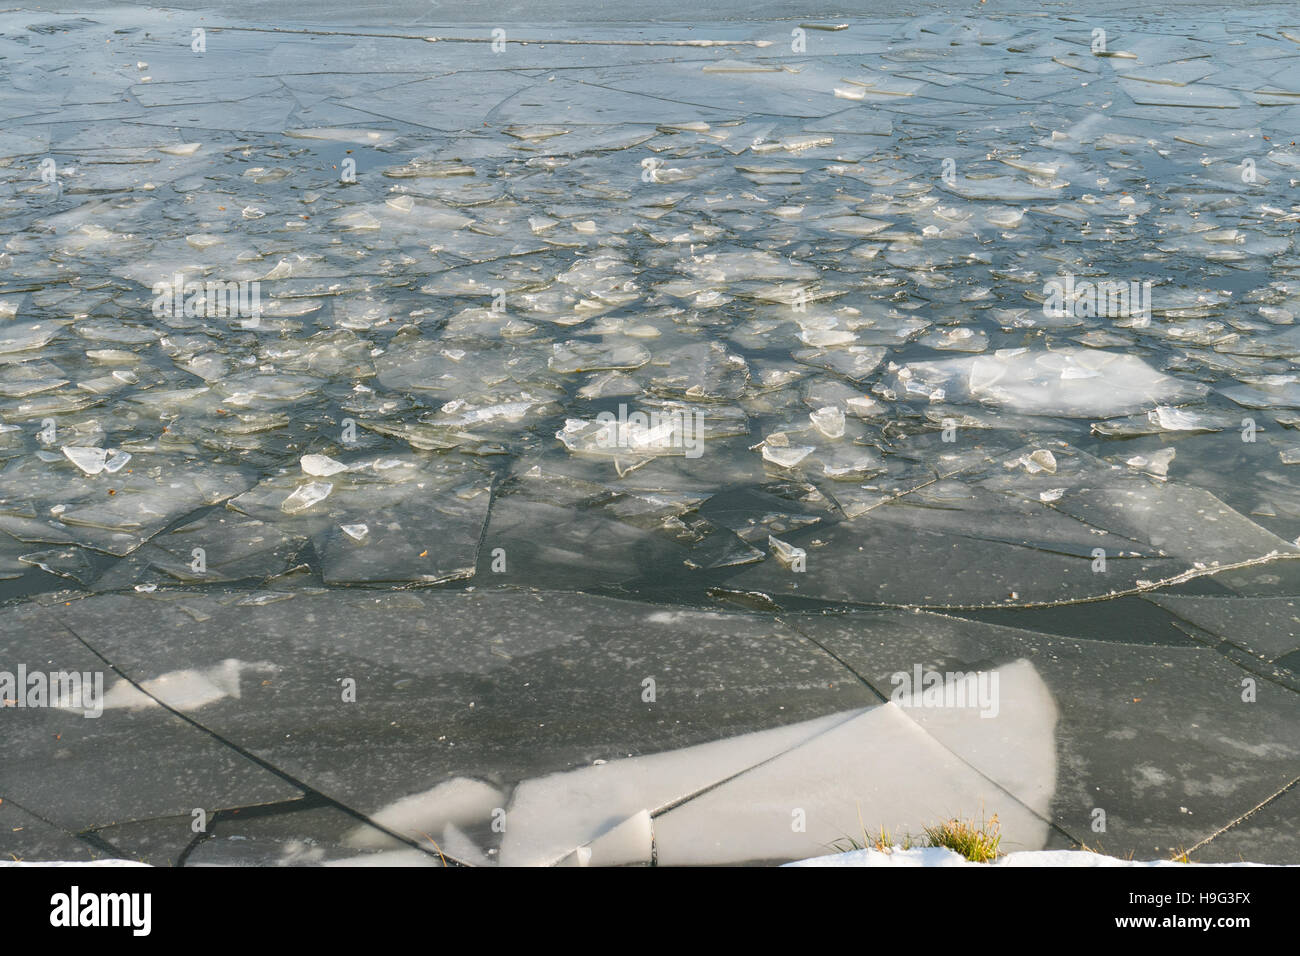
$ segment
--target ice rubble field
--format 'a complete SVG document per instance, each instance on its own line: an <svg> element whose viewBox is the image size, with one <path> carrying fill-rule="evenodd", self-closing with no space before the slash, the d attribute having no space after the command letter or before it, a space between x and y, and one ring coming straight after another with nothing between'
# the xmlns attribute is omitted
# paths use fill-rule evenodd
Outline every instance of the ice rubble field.
<svg viewBox="0 0 1300 956"><path fill-rule="evenodd" d="M91 721L66 708L6 708L0 760L0 854L26 860L120 857L162 864L363 862L502 865L777 862L817 856L866 827L902 835L954 814L998 813L1006 851L1091 847L1140 858L1300 863L1300 481L1297 205L1300 31L1275 10L1168 16L936 16L806 25L788 22L508 28L498 53L489 26L403 29L245 22L187 12L97 9L92 14L0 13L0 662L0 668L106 670L103 717ZM1000 675L998 713L891 703L891 674L920 666ZM184 280L259 283L259 322L158 308L156 284ZM1045 282L1151 281L1151 316L1043 310ZM602 424L623 405L668 425Z"/></svg>

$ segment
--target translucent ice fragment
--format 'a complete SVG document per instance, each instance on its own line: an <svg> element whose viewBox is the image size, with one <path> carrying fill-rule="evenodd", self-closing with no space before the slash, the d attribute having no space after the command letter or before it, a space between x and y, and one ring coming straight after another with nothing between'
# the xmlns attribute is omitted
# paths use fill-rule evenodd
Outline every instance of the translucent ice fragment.
<svg viewBox="0 0 1300 956"><path fill-rule="evenodd" d="M838 438L843 436L845 431L845 416L843 411L834 406L828 406L809 413L809 417L814 427L828 438Z"/></svg>
<svg viewBox="0 0 1300 956"><path fill-rule="evenodd" d="M89 475L95 475L105 470L107 455L106 450L101 448L72 446L64 446L62 450L65 456L82 471Z"/></svg>
<svg viewBox="0 0 1300 956"><path fill-rule="evenodd" d="M1149 456L1135 456L1125 461L1129 466L1162 478L1167 476L1169 466L1176 454L1176 450L1171 447L1165 447Z"/></svg>
<svg viewBox="0 0 1300 956"><path fill-rule="evenodd" d="M351 539L358 542L364 541L369 534L369 529L367 525L362 522L357 524L352 524L340 525L341 530Z"/></svg>
<svg viewBox="0 0 1300 956"><path fill-rule="evenodd" d="M1053 453L1046 449L1038 449L1033 452L1022 456L1014 461L1008 462L1009 467L1023 466L1027 473L1033 475L1046 473L1055 474L1057 467L1057 462Z"/></svg>
<svg viewBox="0 0 1300 956"><path fill-rule="evenodd" d="M115 451L107 458L102 469L109 474L114 474L118 472L131 460L132 456L128 453L121 451Z"/></svg>
<svg viewBox="0 0 1300 956"><path fill-rule="evenodd" d="M1182 409L1169 406L1158 406L1148 413L1149 420L1167 430L1197 431L1202 430L1216 430L1214 425L1207 423L1205 416Z"/></svg>
<svg viewBox="0 0 1300 956"><path fill-rule="evenodd" d="M280 507L285 512L289 514L296 514L306 510L319 503L329 496L333 489L333 484L328 482L310 482L300 486L283 501Z"/></svg>
<svg viewBox="0 0 1300 956"><path fill-rule="evenodd" d="M804 549L798 548L769 534L768 543L778 560L787 567L791 567L802 562L807 557Z"/></svg>
<svg viewBox="0 0 1300 956"><path fill-rule="evenodd" d="M325 455L311 454L302 456L300 463L303 472L311 476L326 477L348 470L348 466Z"/></svg>
<svg viewBox="0 0 1300 956"><path fill-rule="evenodd" d="M950 385L949 393L965 391L970 398L1030 414L1108 417L1132 412L1146 406L1203 397L1209 389L1200 383L1182 381L1158 372L1136 356L1087 348L1067 348L1051 351L1032 351L1025 349L1006 349L975 357L932 362L913 363L898 372L901 386L906 375L908 390L918 391L911 383L921 382L929 386Z"/></svg>
<svg viewBox="0 0 1300 956"><path fill-rule="evenodd" d="M762 448L762 455L765 460L784 468L792 468L796 466L815 450L814 446L775 446L769 443L765 443Z"/></svg>

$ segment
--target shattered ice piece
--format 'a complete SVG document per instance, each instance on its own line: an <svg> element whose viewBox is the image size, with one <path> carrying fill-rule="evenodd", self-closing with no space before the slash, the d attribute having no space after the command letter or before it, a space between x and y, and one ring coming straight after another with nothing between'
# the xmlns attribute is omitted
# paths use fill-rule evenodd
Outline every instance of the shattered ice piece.
<svg viewBox="0 0 1300 956"><path fill-rule="evenodd" d="M670 419L653 426L643 426L636 422L630 422L623 428L623 437L628 448L633 451L655 451L672 448L676 423Z"/></svg>
<svg viewBox="0 0 1300 956"><path fill-rule="evenodd" d="M159 702L175 709L188 711L199 709L211 703L227 698L241 699L241 673L247 671L275 673L278 669L274 663L263 661L247 662L229 657L220 663L209 667L171 671L141 683L139 690L127 680L120 680L104 694L103 703L104 709L123 709L134 710L158 706Z"/></svg>
<svg viewBox="0 0 1300 956"><path fill-rule="evenodd" d="M196 142L194 143L184 143L158 147L158 151L165 154L184 157L193 155L200 149L202 144Z"/></svg>
<svg viewBox="0 0 1300 956"><path fill-rule="evenodd" d="M107 451L101 448L73 446L64 446L62 450L64 455L85 474L92 475L98 474L105 470L107 458Z"/></svg>
<svg viewBox="0 0 1300 956"><path fill-rule="evenodd" d="M830 329L817 329L803 329L799 334L800 341L807 345L819 348L852 344L857 339L853 331Z"/></svg>
<svg viewBox="0 0 1300 956"><path fill-rule="evenodd" d="M806 551L790 544L773 536L769 535L768 542L773 553L782 564L788 568L795 567L801 567L806 559Z"/></svg>
<svg viewBox="0 0 1300 956"><path fill-rule="evenodd" d="M1148 413L1148 420L1166 430L1193 431L1215 431L1219 430L1216 426L1209 424L1204 416L1190 411L1170 406L1158 406Z"/></svg>
<svg viewBox="0 0 1300 956"><path fill-rule="evenodd" d="M875 399L868 395L864 395L847 399L845 404L848 411L858 417L869 417L881 413L884 407Z"/></svg>
<svg viewBox="0 0 1300 956"><path fill-rule="evenodd" d="M1119 86L1136 104L1144 105L1192 108L1221 109L1233 109L1242 106L1244 101L1230 90L1217 87L1198 85L1176 87L1167 85L1146 83L1139 80L1119 79Z"/></svg>
<svg viewBox="0 0 1300 956"><path fill-rule="evenodd" d="M847 481L856 480L869 474L880 471L882 467L880 456L872 450L851 448L847 449L835 448L820 456L823 474L833 479Z"/></svg>
<svg viewBox="0 0 1300 956"><path fill-rule="evenodd" d="M606 345L575 341L552 344L553 354L549 357L548 365L551 370L562 373L572 373L582 371L617 370L636 369L650 361L652 356L649 351L638 345Z"/></svg>
<svg viewBox="0 0 1300 956"><path fill-rule="evenodd" d="M236 606L249 606L260 607L286 600L291 600L295 595L291 592L265 592L246 595L236 602Z"/></svg>
<svg viewBox="0 0 1300 956"><path fill-rule="evenodd" d="M1279 453L1279 457L1282 463L1287 465L1300 464L1300 446L1292 446L1282 449Z"/></svg>
<svg viewBox="0 0 1300 956"><path fill-rule="evenodd" d="M322 140L338 142L352 142L375 146L385 145L393 140L396 136L394 132L357 128L322 127L285 130L284 135L294 138Z"/></svg>
<svg viewBox="0 0 1300 956"><path fill-rule="evenodd" d="M369 536L369 529L367 525L362 522L357 524L352 524L340 525L341 530L350 538L357 542L362 542Z"/></svg>
<svg viewBox="0 0 1300 956"><path fill-rule="evenodd" d="M1039 493L1039 500L1044 503L1048 503L1059 500L1065 492L1065 488L1054 488Z"/></svg>
<svg viewBox="0 0 1300 956"><path fill-rule="evenodd" d="M102 469L109 474L114 474L121 470L132 458L130 454L122 451L110 450L112 453L105 462Z"/></svg>
<svg viewBox="0 0 1300 956"><path fill-rule="evenodd" d="M391 178L437 178L459 176L472 176L476 174L473 167L459 162L417 158L407 165L383 170L383 176Z"/></svg>
<svg viewBox="0 0 1300 956"><path fill-rule="evenodd" d="M1026 464L1026 470L1032 474L1041 471L1051 474L1056 473L1057 465L1055 457L1050 450L1038 449L1029 455Z"/></svg>
<svg viewBox="0 0 1300 956"><path fill-rule="evenodd" d="M985 333L962 327L951 328L951 329L938 330L922 338L921 343L937 350L954 351L981 352L987 347L988 339Z"/></svg>
<svg viewBox="0 0 1300 956"><path fill-rule="evenodd" d="M0 332L0 354L7 354L41 348L49 342L63 327L62 323L55 321L40 321L12 326L5 326Z"/></svg>
<svg viewBox="0 0 1300 956"><path fill-rule="evenodd" d="M564 428L556 432L556 436L570 452L595 454L618 458L628 456L645 460L665 454L674 455L690 454L690 437L685 430L686 426L679 420L670 417L662 420L643 423L636 421L622 422L612 419L590 422L579 419L566 419Z"/></svg>
<svg viewBox="0 0 1300 956"><path fill-rule="evenodd" d="M823 368L854 381L863 381L874 371L884 357L886 349L877 347L851 346L846 348L820 349L806 349L793 352L791 357L802 364Z"/></svg>
<svg viewBox="0 0 1300 956"><path fill-rule="evenodd" d="M333 489L333 484L328 482L310 482L300 486L283 501L280 507L285 512L289 514L296 514L306 510L319 503L329 496Z"/></svg>
<svg viewBox="0 0 1300 956"><path fill-rule="evenodd" d="M594 377L588 383L578 390L578 396L588 400L613 396L636 395L640 394L641 389L639 383L633 378L619 371L609 371L603 374Z"/></svg>
<svg viewBox="0 0 1300 956"><path fill-rule="evenodd" d="M792 468L796 466L815 450L815 446L792 446L787 444L773 443L772 437L762 445L762 456L764 460L785 468Z"/></svg>
<svg viewBox="0 0 1300 956"><path fill-rule="evenodd" d="M814 427L828 438L838 438L843 436L845 432L845 416L843 411L834 406L827 406L810 413L809 417Z"/></svg>
<svg viewBox="0 0 1300 956"><path fill-rule="evenodd" d="M1006 463L1008 468L1023 466L1026 472L1031 475L1045 473L1054 475L1058 467L1055 457L1051 451L1046 449L1038 449L1033 452Z"/></svg>
<svg viewBox="0 0 1300 956"><path fill-rule="evenodd" d="M889 222L851 215L819 219L816 226L827 231L843 235L865 238L886 229L891 225Z"/></svg>
<svg viewBox="0 0 1300 956"><path fill-rule="evenodd" d="M987 212L986 217L991 224L1004 228L1013 228L1019 225L1025 216L1021 209L1006 208Z"/></svg>
<svg viewBox="0 0 1300 956"><path fill-rule="evenodd" d="M563 126L544 125L534 126L511 125L503 129L504 133L515 138L527 141L534 142L569 134L571 130Z"/></svg>
<svg viewBox="0 0 1300 956"><path fill-rule="evenodd" d="M1188 382L1160 373L1136 356L1087 348L1069 348L1032 352L1024 349L1001 349L995 353L960 359L913 363L899 372L900 383L910 391L919 391L912 381L923 383L927 389L943 383L977 400L1032 414L1077 417L1107 417L1133 412L1145 406L1202 399L1209 387L1197 382ZM910 373L905 384L902 372Z"/></svg>
<svg viewBox="0 0 1300 956"><path fill-rule="evenodd" d="M330 223L342 229L361 231L371 231L381 229L382 225L379 219L363 209L350 212L334 220Z"/></svg>
<svg viewBox="0 0 1300 956"><path fill-rule="evenodd" d="M319 477L327 477L348 470L348 466L325 455L310 454L302 456L300 463L303 472L309 475Z"/></svg>
<svg viewBox="0 0 1300 956"><path fill-rule="evenodd" d="M91 349L86 352L86 356L92 361L102 363L136 363L140 360L138 354L126 350L114 349Z"/></svg>
<svg viewBox="0 0 1300 956"><path fill-rule="evenodd" d="M1126 464L1136 469L1142 470L1161 478L1167 477L1168 468L1177 453L1173 447L1167 447L1149 456L1137 456L1127 459Z"/></svg>
<svg viewBox="0 0 1300 956"><path fill-rule="evenodd" d="M87 575L91 570L90 562L82 551L76 548L64 549L57 548L18 556L19 564L37 567L50 574L68 578L84 583Z"/></svg>

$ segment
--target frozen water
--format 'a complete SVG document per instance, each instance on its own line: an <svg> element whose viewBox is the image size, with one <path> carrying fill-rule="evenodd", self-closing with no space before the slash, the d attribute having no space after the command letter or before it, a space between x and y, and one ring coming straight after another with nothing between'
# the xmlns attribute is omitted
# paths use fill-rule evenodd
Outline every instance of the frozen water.
<svg viewBox="0 0 1300 956"><path fill-rule="evenodd" d="M149 746L232 807L300 799L300 790L166 714L165 703L368 818L285 812L328 835L328 850L266 825L269 857L204 846L195 859L333 863L436 859L581 865L783 859L857 831L849 792L871 799L868 825L921 825L926 785L950 802L1009 792L1002 818L1025 843L1086 838L1090 772L1125 794L1126 848L1195 843L1159 751L1104 750L1143 725L1120 707L1082 705L1100 687L1133 701L1154 673L1209 702L1191 708L1160 694L1159 728L1227 726L1239 785L1214 779L1209 737L1173 750L1203 804L1192 822L1224 826L1294 778L1295 615L1300 531L1300 287L1295 242L1300 45L1271 8L1123 12L1099 50L1088 22L1054 11L887 12L820 24L725 21L670 3L690 23L513 26L504 51L493 51L470 3L380 31L273 24L256 4L226 18L219 58L164 40L176 14L95 6L95 15L0 13L0 220L0 602L28 660L84 658L51 617L126 670L106 693L114 729L73 750L72 770L38 768L57 713L23 725L0 798L22 791L55 829L118 826L101 839L143 844L193 803L129 750ZM1007 718L996 727L884 704L878 661L904 668L925 652L1002 668ZM1258 755L1235 710L1204 689L1239 685L1237 670L1275 682ZM801 781L819 781L802 838L788 824ZM358 723L331 710L346 676L359 680ZM916 612L919 607L1009 617L988 623ZM278 728L321 721L302 750ZM102 770L109 785L100 806L81 784ZM329 3L287 19L344 16ZM1125 643L1108 671L1104 641Z"/></svg>
<svg viewBox="0 0 1300 956"><path fill-rule="evenodd" d="M973 358L912 363L896 372L899 391L934 396L936 389L943 389L943 397L965 398L1023 413L1071 417L1113 417L1158 403L1181 402L1205 396L1207 388L1196 382L1183 382L1156 371L1136 356L1085 348L1065 348L1045 353L1023 349L1006 349Z"/></svg>

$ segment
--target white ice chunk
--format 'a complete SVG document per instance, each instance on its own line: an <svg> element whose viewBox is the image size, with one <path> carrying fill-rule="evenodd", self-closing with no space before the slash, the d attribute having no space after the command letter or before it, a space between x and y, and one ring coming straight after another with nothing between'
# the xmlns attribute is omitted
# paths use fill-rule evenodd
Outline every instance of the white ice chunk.
<svg viewBox="0 0 1300 956"><path fill-rule="evenodd" d="M470 778L456 777L439 784L431 789L404 797L370 814L370 819L378 825L410 839L422 842L431 834L444 831L447 825L468 826L489 821L494 810L504 804L504 796L499 790L487 784ZM391 840L371 826L363 825L351 831L344 839L345 845L360 848L380 848L391 845Z"/></svg>
<svg viewBox="0 0 1300 956"><path fill-rule="evenodd" d="M599 836L589 843L577 848L556 865L563 866L614 866L640 864L650 865L653 857L653 827L650 813L643 809Z"/></svg>
<svg viewBox="0 0 1300 956"><path fill-rule="evenodd" d="M106 449L92 447L64 446L62 450L64 455L83 472L89 475L95 475L105 470L107 455Z"/></svg>
<svg viewBox="0 0 1300 956"><path fill-rule="evenodd" d="M773 536L769 535L768 543L778 560L787 567L792 567L806 558L806 551Z"/></svg>
<svg viewBox="0 0 1300 956"><path fill-rule="evenodd" d="M1215 430L1215 426L1207 423L1205 416L1178 408L1160 405L1147 414L1150 421L1166 430L1196 431L1201 430Z"/></svg>
<svg viewBox="0 0 1300 956"><path fill-rule="evenodd" d="M784 468L794 468L810 454L816 450L814 446L806 446L774 445L770 443L765 443L762 448L762 459Z"/></svg>
<svg viewBox="0 0 1300 956"><path fill-rule="evenodd" d="M114 474L120 471L132 458L131 454L121 451L113 451L103 465L103 470L110 474Z"/></svg>
<svg viewBox="0 0 1300 956"><path fill-rule="evenodd" d="M814 427L828 438L838 438L843 436L845 432L845 416L843 411L834 406L827 406L810 413L809 417Z"/></svg>
<svg viewBox="0 0 1300 956"><path fill-rule="evenodd" d="M910 706L907 699L875 708L655 818L656 858L661 865L704 865L796 858L850 837L861 839L862 831L919 834L926 824L996 804L1005 844L1038 850L1048 837L1047 815L1056 785L1055 706L1050 692L1027 661L997 668L996 714L970 706ZM791 807L803 810L804 831L791 826Z"/></svg>
<svg viewBox="0 0 1300 956"><path fill-rule="evenodd" d="M1136 356L1085 348L1067 348L1054 351L1031 351L1024 349L1008 349L974 357L911 364L902 371L911 371L911 380L931 386L948 385L974 399L1025 413L1077 417L1109 417L1137 411L1146 406L1186 401L1204 396L1209 389L1200 383L1186 382L1160 373Z"/></svg>
<svg viewBox="0 0 1300 956"><path fill-rule="evenodd" d="M169 707L184 711L195 710L225 698L239 699L241 695L241 675L245 670L273 674L277 669L274 664L267 662L243 662L231 657L211 667L173 671L142 682L139 690L128 681L120 680L104 693L103 709L123 709L134 710L157 706L159 702Z"/></svg>
<svg viewBox="0 0 1300 956"><path fill-rule="evenodd" d="M525 781L516 788L507 815L509 823L501 845L501 866L532 866L556 864L576 847L593 845L614 821L625 821L646 809L653 814L802 743L860 713L852 711L658 754L621 759Z"/></svg>
<svg viewBox="0 0 1300 956"><path fill-rule="evenodd" d="M312 476L327 477L348 470L348 466L325 455L311 454L302 456L300 463L303 472Z"/></svg>

